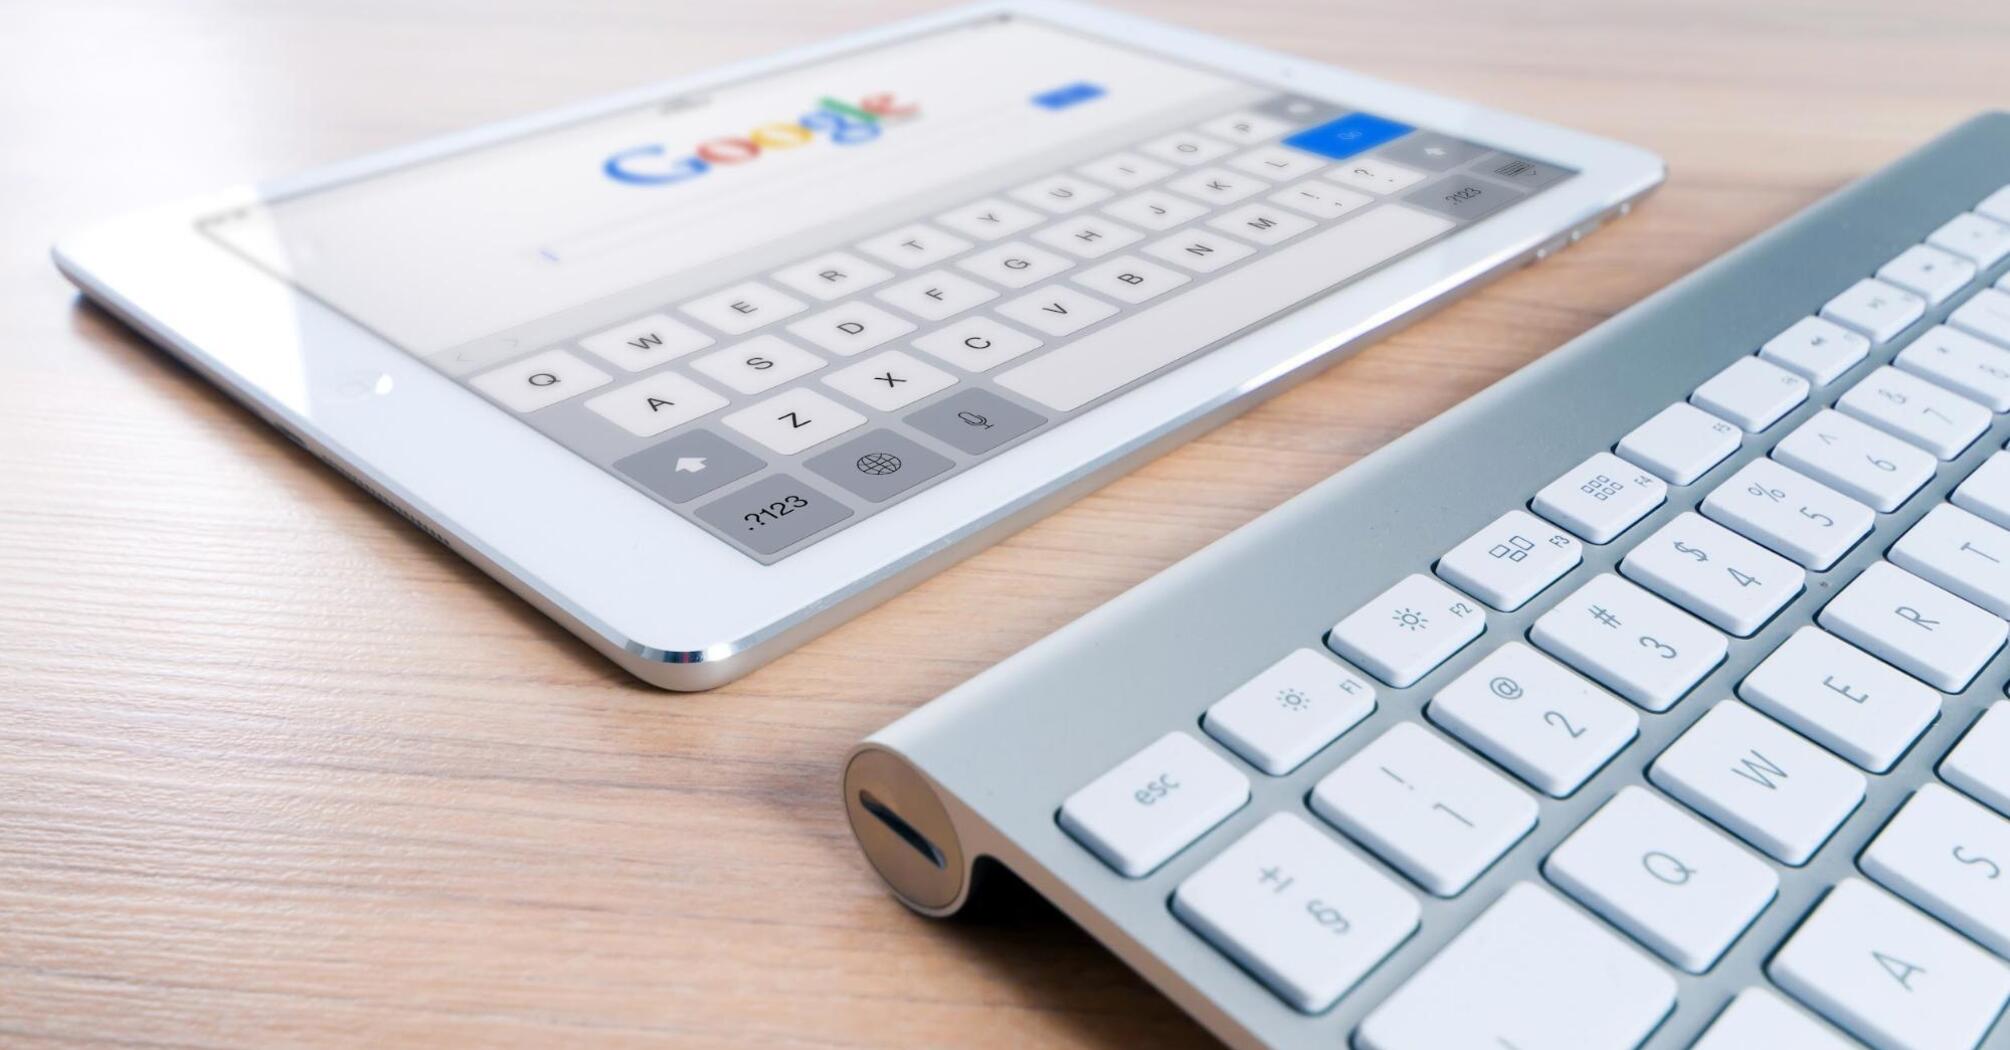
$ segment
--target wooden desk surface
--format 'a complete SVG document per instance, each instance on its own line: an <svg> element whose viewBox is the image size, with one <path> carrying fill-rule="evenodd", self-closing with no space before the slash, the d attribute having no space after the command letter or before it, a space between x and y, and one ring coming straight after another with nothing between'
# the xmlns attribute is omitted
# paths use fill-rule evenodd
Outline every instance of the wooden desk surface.
<svg viewBox="0 0 2010 1050"><path fill-rule="evenodd" d="M109 1L0 6L0 582L0 1042L10 1046L555 1045L1168 1045L1205 1043L1204 1033L1038 900L1009 900L983 918L944 924L912 917L885 894L854 848L835 794L841 759L856 740L1859 174L1873 169L2002 96L2010 8L1949 0L1607 2L1158 3L1164 17L1647 145L1668 157L1673 179L1641 212L1139 471L726 690L681 698L641 687L133 336L77 302L44 254L58 233L112 211L284 172L846 31L924 8L918 0L625 3L178 5Z"/></svg>

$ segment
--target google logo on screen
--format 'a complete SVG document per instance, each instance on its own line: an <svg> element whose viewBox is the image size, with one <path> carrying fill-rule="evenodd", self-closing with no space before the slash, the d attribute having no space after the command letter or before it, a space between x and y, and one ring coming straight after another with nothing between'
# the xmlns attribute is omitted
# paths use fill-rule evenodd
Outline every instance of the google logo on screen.
<svg viewBox="0 0 2010 1050"><path fill-rule="evenodd" d="M701 142L688 155L672 156L668 145L651 144L620 151L606 158L602 167L605 176L617 182L640 186L668 186L696 178L719 166L741 165L757 159L766 152L800 148L824 136L834 145L849 146L872 141L881 136L884 124L913 118L919 111L917 104L900 102L888 91L865 96L855 106L827 97L818 100L817 106L794 121L764 122L743 135L718 137Z"/></svg>

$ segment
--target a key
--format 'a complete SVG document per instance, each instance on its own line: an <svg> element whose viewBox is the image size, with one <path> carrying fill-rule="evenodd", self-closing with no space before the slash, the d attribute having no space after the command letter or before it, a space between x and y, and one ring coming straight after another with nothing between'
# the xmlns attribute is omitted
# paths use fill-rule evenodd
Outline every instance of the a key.
<svg viewBox="0 0 2010 1050"><path fill-rule="evenodd" d="M1697 388L1689 398L1693 404L1752 433L1760 432L1806 400L1810 389L1808 380L1766 360L1750 356L1740 358Z"/></svg>
<svg viewBox="0 0 2010 1050"><path fill-rule="evenodd" d="M1115 870L1128 878L1139 878L1151 872L1244 805L1249 797L1249 781L1235 767L1184 732L1171 732L1074 793L1062 805L1057 819L1061 827Z"/></svg>
<svg viewBox="0 0 2010 1050"><path fill-rule="evenodd" d="M1446 898L1458 893L1534 827L1538 806L1532 797L1418 725L1402 721L1362 749L1314 786L1310 801L1313 810L1433 894Z"/></svg>
<svg viewBox="0 0 2010 1050"><path fill-rule="evenodd" d="M1327 643L1335 652L1386 683L1399 688L1409 686L1480 635L1485 627L1485 614L1477 603L1427 576L1413 573L1338 623L1329 634Z"/></svg>
<svg viewBox="0 0 2010 1050"><path fill-rule="evenodd" d="M1976 213L2010 225L2010 184L1994 191L1973 209Z"/></svg>
<svg viewBox="0 0 2010 1050"><path fill-rule="evenodd" d="M1947 319L1951 325L2001 346L2010 347L2010 292L2000 287L1983 290L1956 309Z"/></svg>
<svg viewBox="0 0 2010 1050"><path fill-rule="evenodd" d="M1647 710L1664 711L1675 704L1724 659L1729 646L1723 635L1630 582L1608 572L1596 576L1536 621L1529 633L1534 644Z"/></svg>
<svg viewBox="0 0 2010 1050"><path fill-rule="evenodd" d="M1700 508L1704 515L1814 571L1826 570L1872 530L1876 515L1870 508L1769 458L1752 460L1707 495Z"/></svg>
<svg viewBox="0 0 2010 1050"><path fill-rule="evenodd" d="M2001 955L2010 956L2010 821L1942 785L1929 783L1921 787L1870 844L1859 861L1864 873L1891 891Z"/></svg>
<svg viewBox="0 0 2010 1050"><path fill-rule="evenodd" d="M1927 236L1927 243L1967 258L1983 268L1991 266L2010 252L2010 225L1970 212L1957 215Z"/></svg>
<svg viewBox="0 0 2010 1050"><path fill-rule="evenodd" d="M1538 492L1532 501L1533 511L1593 544L1606 544L1665 501L1667 494L1666 482L1608 452L1599 452Z"/></svg>
<svg viewBox="0 0 2010 1050"><path fill-rule="evenodd" d="M1252 174L1243 174L1216 167L1207 167L1173 179L1166 183L1167 188L1216 206L1240 201L1270 188L1269 182Z"/></svg>
<svg viewBox="0 0 2010 1050"><path fill-rule="evenodd" d="M1855 1045L1787 1003L1788 1002L1761 985L1742 990L1690 1050L1851 1050Z"/></svg>
<svg viewBox="0 0 2010 1050"><path fill-rule="evenodd" d="M1973 279L1978 269L1972 261L1927 244L1918 244L1909 248L1879 268L1875 277L1888 283L1919 294L1930 304L1937 305L1947 299Z"/></svg>
<svg viewBox="0 0 2010 1050"><path fill-rule="evenodd" d="M1646 789L1628 785L1553 851L1543 869L1553 883L1678 967L1690 973L1706 972L1775 897L1780 880L1772 868L1712 829Z"/></svg>
<svg viewBox="0 0 2010 1050"><path fill-rule="evenodd" d="M1805 864L1861 802L1866 790L1865 776L1793 732L1733 699L1718 702L1653 762L1648 775L1657 786L1777 860L1790 865Z"/></svg>
<svg viewBox="0 0 2010 1050"><path fill-rule="evenodd" d="M2006 640L2006 621L1885 561L1872 564L1821 610L1817 622L1842 638L1945 692L1960 692Z"/></svg>
<svg viewBox="0 0 2010 1050"><path fill-rule="evenodd" d="M1821 316L1861 332L1874 343L1887 342L1923 315L1927 303L1922 297L1872 278L1863 278L1820 308Z"/></svg>
<svg viewBox="0 0 2010 1050"><path fill-rule="evenodd" d="M1310 1014L1325 1010L1408 937L1417 927L1422 909L1413 895L1294 813L1275 813L1181 883L1170 901L1174 914L1296 1009Z"/></svg>
<svg viewBox="0 0 2010 1050"><path fill-rule="evenodd" d="M2010 452L1998 451L1988 458L1955 489L1950 498L1954 504L2002 528L2010 528Z"/></svg>
<svg viewBox="0 0 2010 1050"><path fill-rule="evenodd" d="M1571 794L1636 736L1640 718L1634 710L1601 689L1523 643L1515 641L1500 646L1439 691L1426 707L1427 717L1543 793L1560 798Z"/></svg>
<svg viewBox="0 0 2010 1050"><path fill-rule="evenodd" d="M1205 206L1161 190L1154 189L1145 191L1106 206L1103 211L1111 216L1146 230L1161 231L1170 229L1207 213Z"/></svg>
<svg viewBox="0 0 2010 1050"><path fill-rule="evenodd" d="M1374 686L1312 649L1297 649L1209 707L1203 718L1203 730L1253 765L1271 776L1285 775L1375 710Z"/></svg>
<svg viewBox="0 0 2010 1050"><path fill-rule="evenodd" d="M1891 767L1941 712L1941 694L1922 683L1813 625L1802 626L1738 685L1738 695L1747 702L1868 771L1883 772Z"/></svg>
<svg viewBox="0 0 2010 1050"><path fill-rule="evenodd" d="M1191 278L1173 269L1128 254L1089 268L1075 275L1074 280L1094 292L1130 304L1142 303L1190 282Z"/></svg>
<svg viewBox="0 0 2010 1050"><path fill-rule="evenodd" d="M1355 1035L1361 1050L1543 1050L1566 1047L1576 1050L1632 1050L1642 1044L1675 1005L1676 981L1650 958L1534 882L1516 883L1367 1017Z"/></svg>
<svg viewBox="0 0 2010 1050"><path fill-rule="evenodd" d="M1937 464L1934 456L1854 418L1825 408L1793 431L1774 448L1772 455L1775 459L1884 513L1894 511L1933 476Z"/></svg>
<svg viewBox="0 0 2010 1050"><path fill-rule="evenodd" d="M1504 611L1515 611L1581 562L1583 545L1576 538L1519 508L1506 513L1443 556L1435 569L1441 578L1492 607Z"/></svg>
<svg viewBox="0 0 2010 1050"><path fill-rule="evenodd" d="M1629 433L1616 445L1616 451L1622 458L1646 468L1671 484L1688 485L1736 451L1742 443L1742 434L1739 428L1686 402L1679 402L1669 406Z"/></svg>
<svg viewBox="0 0 2010 1050"><path fill-rule="evenodd" d="M1909 373L1886 365L1872 372L1838 399L1837 409L1928 451L1944 461L1956 457L1992 424L1991 410Z"/></svg>
<svg viewBox="0 0 2010 1050"><path fill-rule="evenodd" d="M1941 503L1903 535L1886 555L1894 564L1999 616L2010 620L2010 533L1956 506Z"/></svg>
<svg viewBox="0 0 2010 1050"><path fill-rule="evenodd" d="M1836 885L1767 965L1767 972L1781 988L1840 1027L1880 1050L1931 1050L1972 1047L1980 1042L2010 997L2010 968L1939 924L1860 878L1847 878Z"/></svg>
<svg viewBox="0 0 2010 1050"><path fill-rule="evenodd" d="M2006 817L2010 817L2010 701L1998 700L1989 706L1942 763L1939 773L1947 782Z"/></svg>
<svg viewBox="0 0 2010 1050"><path fill-rule="evenodd" d="M1924 377L1987 407L1997 413L2010 411L2010 351L1949 326L1941 325L1928 330L1901 350L1894 361L1897 366Z"/></svg>
<svg viewBox="0 0 2010 1050"><path fill-rule="evenodd" d="M1811 316L1802 319L1763 345L1759 352L1761 357L1794 371L1819 387L1831 383L1867 356L1870 346L1868 338L1823 318Z"/></svg>
<svg viewBox="0 0 2010 1050"><path fill-rule="evenodd" d="M937 270L888 287L876 294L877 298L927 320L942 320L996 298L998 292L949 271Z"/></svg>
<svg viewBox="0 0 2010 1050"><path fill-rule="evenodd" d="M1633 548L1619 565L1624 575L1718 627L1740 637L1748 637L1802 591L1805 577L1804 569L1694 512L1683 512Z"/></svg>

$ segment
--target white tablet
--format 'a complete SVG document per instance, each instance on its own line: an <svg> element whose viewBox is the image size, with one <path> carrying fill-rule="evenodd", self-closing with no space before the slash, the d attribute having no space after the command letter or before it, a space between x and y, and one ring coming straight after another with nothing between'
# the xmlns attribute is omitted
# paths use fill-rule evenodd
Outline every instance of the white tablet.
<svg viewBox="0 0 2010 1050"><path fill-rule="evenodd" d="M1658 184L1661 162L1639 149L1126 15L1054 2L1011 2L962 8L795 52L112 221L59 244L57 263L84 291L642 679L676 690L723 683L1135 462L1484 278L1565 244Z"/></svg>

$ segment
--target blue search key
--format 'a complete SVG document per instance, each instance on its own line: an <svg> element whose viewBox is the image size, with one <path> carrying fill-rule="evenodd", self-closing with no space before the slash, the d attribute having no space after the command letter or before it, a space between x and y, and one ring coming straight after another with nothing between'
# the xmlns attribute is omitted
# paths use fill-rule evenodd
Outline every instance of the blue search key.
<svg viewBox="0 0 2010 1050"><path fill-rule="evenodd" d="M1101 97L1106 93L1104 88L1091 82L1081 81L1034 95L1031 101L1037 106L1051 110L1059 110Z"/></svg>
<svg viewBox="0 0 2010 1050"><path fill-rule="evenodd" d="M1364 113L1355 113L1299 132L1283 139L1284 145L1336 160L1346 158L1388 142L1414 130L1411 126Z"/></svg>

